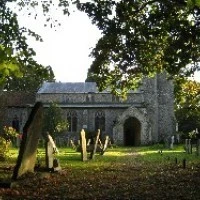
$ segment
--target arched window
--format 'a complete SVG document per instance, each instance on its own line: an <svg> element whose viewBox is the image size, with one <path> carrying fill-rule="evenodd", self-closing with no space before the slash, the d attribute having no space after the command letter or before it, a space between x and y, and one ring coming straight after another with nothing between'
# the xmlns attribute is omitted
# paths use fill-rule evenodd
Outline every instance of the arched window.
<svg viewBox="0 0 200 200"><path fill-rule="evenodd" d="M97 111L95 115L95 130L101 129L99 130L104 131L105 131L105 113L101 111Z"/></svg>
<svg viewBox="0 0 200 200"><path fill-rule="evenodd" d="M74 111L69 111L67 114L67 120L69 124L69 130L67 131L72 132L76 132L77 130L77 113Z"/></svg>

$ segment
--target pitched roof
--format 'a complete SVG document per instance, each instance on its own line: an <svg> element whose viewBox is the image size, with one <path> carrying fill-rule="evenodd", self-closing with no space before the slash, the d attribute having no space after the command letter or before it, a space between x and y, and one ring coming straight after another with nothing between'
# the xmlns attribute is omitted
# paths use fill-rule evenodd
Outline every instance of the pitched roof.
<svg viewBox="0 0 200 200"><path fill-rule="evenodd" d="M4 91L1 95L0 97L1 101L4 101L6 106L13 107L19 107L28 105L35 104L36 96L36 94L31 92L25 92L19 91L15 92L11 91Z"/></svg>
<svg viewBox="0 0 200 200"><path fill-rule="evenodd" d="M98 90L97 86L95 82L64 82L66 83L60 82L44 82L42 86L38 91L37 93L39 94L42 93L94 93L98 92Z"/></svg>

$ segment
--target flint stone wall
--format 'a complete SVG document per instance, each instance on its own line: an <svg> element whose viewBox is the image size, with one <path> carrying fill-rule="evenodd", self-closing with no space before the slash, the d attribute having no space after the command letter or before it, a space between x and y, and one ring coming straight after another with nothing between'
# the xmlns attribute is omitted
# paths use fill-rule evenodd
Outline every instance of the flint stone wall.
<svg viewBox="0 0 200 200"><path fill-rule="evenodd" d="M86 83L80 92L77 86L73 88L71 83L69 92L65 91L68 85L60 83L60 88L66 88L59 91L59 82L57 86L53 85L53 87L56 92L51 92L46 89L47 85L40 90L37 95L37 101L40 101L47 105L51 102L57 102L63 110L63 116L66 118L68 111L76 111L78 120L76 133L68 133L68 135L76 136L78 137L80 131L83 127L87 127L87 130L91 131L95 131L95 113L102 110L105 114L105 130L102 134L109 135L117 144L123 144L124 136L124 126L125 120L132 116L138 119L141 125L140 142L142 144L146 144L159 141L164 140L175 132L174 102L173 85L172 81L166 79L166 74L157 75L155 78L145 78L142 85L137 91L133 91L129 93L126 101L114 96L108 91L98 92L95 88L94 83L88 83L91 90L88 89Z"/></svg>
<svg viewBox="0 0 200 200"><path fill-rule="evenodd" d="M77 115L77 132L68 132L64 133L64 137L69 137L79 139L79 135L82 128L86 127L87 131L95 132L95 116L96 112L101 111L105 113L105 131L101 131L101 135L107 135L118 144L124 144L124 122L130 117L134 117L138 119L141 125L140 142L142 144L157 142L164 140L175 133L174 99L173 89L174 89L172 81L166 79L166 77L164 74L158 75L154 78L144 79L143 83L137 91L132 91L129 93L126 101L124 101L118 97L113 96L108 90L102 92L98 92L95 83L44 83L38 92L37 91L35 102L42 102L45 109L48 107L51 102L55 102L62 108L63 114L63 118L67 119L67 113L70 111L75 111ZM20 116L28 116L27 114L30 107L9 108L9 121L12 120L17 111L17 117L23 119ZM22 128L27 119L21 120ZM22 114L26 112L26 115Z"/></svg>

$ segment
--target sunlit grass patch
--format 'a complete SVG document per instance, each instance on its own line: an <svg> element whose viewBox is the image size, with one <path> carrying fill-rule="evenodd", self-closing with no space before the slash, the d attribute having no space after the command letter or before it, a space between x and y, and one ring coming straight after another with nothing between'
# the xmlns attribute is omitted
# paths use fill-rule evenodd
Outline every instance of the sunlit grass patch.
<svg viewBox="0 0 200 200"><path fill-rule="evenodd" d="M67 147L67 148L63 147L58 149L59 153L54 156L57 158L62 168L73 168L82 169L87 168L87 169L91 168L92 169L102 167L107 167L115 165L121 166L124 164L132 165L136 163L146 165L161 165L174 164L176 160L180 165L185 158L188 165L199 164L200 157L195 154L195 152L192 154L188 154L184 152L183 145L175 145L173 149L164 148L164 146L160 144L150 146L130 147L122 147L108 148L106 152L105 152L103 156L98 153L95 154L94 160L87 159L89 160L84 163L81 159L81 153L71 148ZM0 166L10 165L11 166L15 166L19 150L19 149L13 147L10 151L10 158L5 162L0 162ZM45 148L38 148L37 153L37 158L36 162L38 162L43 166L45 166ZM89 158L89 152L88 155Z"/></svg>

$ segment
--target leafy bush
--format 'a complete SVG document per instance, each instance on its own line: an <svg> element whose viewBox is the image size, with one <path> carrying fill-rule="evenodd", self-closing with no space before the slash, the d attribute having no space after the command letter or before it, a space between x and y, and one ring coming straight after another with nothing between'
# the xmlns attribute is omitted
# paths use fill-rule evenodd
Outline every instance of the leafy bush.
<svg viewBox="0 0 200 200"><path fill-rule="evenodd" d="M5 126L4 125L3 132L0 137L0 161L5 161L9 156L9 150L11 146L12 142L12 139L18 137L19 135L14 128Z"/></svg>
<svg viewBox="0 0 200 200"><path fill-rule="evenodd" d="M54 141L57 136L58 136L58 133L62 133L62 131L67 131L69 127L69 125L68 121L63 119L62 113L62 109L55 103L53 101L53 104L52 102L47 110L45 110L43 125L43 132L46 133L48 132L52 137Z"/></svg>

